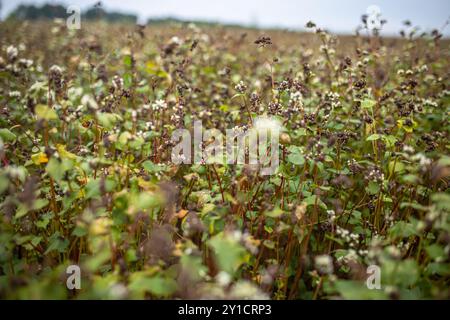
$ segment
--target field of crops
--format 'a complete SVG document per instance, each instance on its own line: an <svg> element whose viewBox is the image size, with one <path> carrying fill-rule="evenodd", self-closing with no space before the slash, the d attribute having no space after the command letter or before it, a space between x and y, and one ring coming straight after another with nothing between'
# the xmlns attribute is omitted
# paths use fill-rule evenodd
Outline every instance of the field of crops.
<svg viewBox="0 0 450 320"><path fill-rule="evenodd" d="M381 38L375 35L334 36L309 23L309 33L171 24L142 27L124 24L90 23L77 30L68 30L64 22L0 22L0 298L9 299L450 299L450 142L449 42L436 32L420 36L406 27L404 38ZM175 164L171 156L173 131L182 128L192 130L194 121L201 121L203 129L249 131L259 115L280 121L279 164L273 174L261 175L259 165L218 163ZM81 279L70 288L68 278L78 265ZM200 149L213 142L205 141Z"/></svg>

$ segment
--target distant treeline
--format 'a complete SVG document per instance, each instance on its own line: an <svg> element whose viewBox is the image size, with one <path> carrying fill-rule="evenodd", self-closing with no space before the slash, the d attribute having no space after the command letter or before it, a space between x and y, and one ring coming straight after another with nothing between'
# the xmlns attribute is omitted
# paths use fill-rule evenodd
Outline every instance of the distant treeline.
<svg viewBox="0 0 450 320"><path fill-rule="evenodd" d="M234 23L227 23L210 21L202 20L184 20L179 18L173 17L163 17L161 18L150 18L147 20L147 24L149 25L168 24L178 24L187 25L191 23L193 23L198 26L208 27L209 26L219 26L234 27L238 27L243 28L241 27L250 28L248 29L256 28L256 26L244 26L240 24Z"/></svg>
<svg viewBox="0 0 450 320"><path fill-rule="evenodd" d="M62 5L45 4L39 7L32 5L19 5L8 17L8 19L31 20L40 20L60 18L64 19L70 15L67 11L66 7ZM97 20L99 19L111 22L124 22L137 23L137 15L115 12L108 12L100 7L93 7L81 13L81 19L92 20Z"/></svg>
<svg viewBox="0 0 450 320"><path fill-rule="evenodd" d="M25 5L21 4L14 11L10 13L7 19L30 20L51 20L57 18L65 19L73 13L67 13L67 7L60 4L45 4L41 6L29 5ZM116 22L137 23L137 15L126 13L107 11L99 6L94 6L82 12L80 17L84 20L104 20L110 22ZM213 26L242 27L242 25L229 23L227 24L217 22L200 20L185 20L170 16L168 17L154 17L147 20L147 25L170 24L172 23L186 25L192 22L199 26L208 27ZM251 29L256 27L250 26L246 27Z"/></svg>

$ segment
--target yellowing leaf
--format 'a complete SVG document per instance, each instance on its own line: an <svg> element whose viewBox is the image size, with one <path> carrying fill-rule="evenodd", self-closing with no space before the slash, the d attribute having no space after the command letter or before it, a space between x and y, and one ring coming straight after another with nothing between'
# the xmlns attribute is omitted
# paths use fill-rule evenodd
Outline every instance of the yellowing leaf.
<svg viewBox="0 0 450 320"><path fill-rule="evenodd" d="M74 160L78 157L76 155L72 153L67 151L65 148L65 146L61 144L57 144L56 147L57 150L61 158L65 158Z"/></svg>
<svg viewBox="0 0 450 320"><path fill-rule="evenodd" d="M42 104L40 104L35 107L35 112L38 118L41 119L48 120L53 120L58 119L58 117L55 111L47 106Z"/></svg>
<svg viewBox="0 0 450 320"><path fill-rule="evenodd" d="M418 125L416 121L412 120L411 119L411 124L407 125L406 122L407 121L403 119L399 119L398 121L397 119L397 124L398 128L405 130L407 133L411 133L417 126Z"/></svg>
<svg viewBox="0 0 450 320"><path fill-rule="evenodd" d="M177 213L177 217L180 219L184 218L187 214L190 211L183 209L182 209Z"/></svg>
<svg viewBox="0 0 450 320"><path fill-rule="evenodd" d="M48 158L46 154L44 152L40 152L36 154L34 154L31 156L31 160L32 160L34 164L38 165L43 163L47 163L48 162Z"/></svg>

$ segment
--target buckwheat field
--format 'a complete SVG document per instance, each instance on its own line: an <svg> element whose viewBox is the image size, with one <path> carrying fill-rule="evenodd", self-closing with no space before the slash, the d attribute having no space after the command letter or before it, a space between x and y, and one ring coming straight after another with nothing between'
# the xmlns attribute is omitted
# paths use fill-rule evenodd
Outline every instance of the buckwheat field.
<svg viewBox="0 0 450 320"><path fill-rule="evenodd" d="M171 23L143 27L125 23L91 22L76 30L69 30L63 21L31 22L7 21L0 24L0 299L450 299L450 142L449 42L437 31L421 34L406 22L401 38L388 38L362 30L358 36L336 36L309 22L308 33ZM172 138L177 128L192 133L195 121L200 121L204 130L244 133L253 128L258 117L266 117L280 128L279 139L275 152L280 160L272 174L261 174L261 164L195 161L183 155L175 162L172 151L179 141ZM216 141L213 137L191 147L201 153ZM71 283L72 270L81 277Z"/></svg>

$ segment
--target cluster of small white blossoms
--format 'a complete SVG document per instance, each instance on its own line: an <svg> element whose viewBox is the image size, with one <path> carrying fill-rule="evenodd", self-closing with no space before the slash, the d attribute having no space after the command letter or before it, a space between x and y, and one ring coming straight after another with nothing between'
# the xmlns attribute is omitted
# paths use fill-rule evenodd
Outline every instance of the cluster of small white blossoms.
<svg viewBox="0 0 450 320"><path fill-rule="evenodd" d="M343 264L347 264L351 262L358 261L359 257L360 257L355 249L349 249L346 255L338 257L337 260L337 262ZM367 250L359 250L361 256L362 255L364 254L367 255Z"/></svg>
<svg viewBox="0 0 450 320"><path fill-rule="evenodd" d="M339 93L330 91L330 92L325 93L325 100L330 101L333 108L339 107L341 104L340 99L339 101L340 97Z"/></svg>
<svg viewBox="0 0 450 320"><path fill-rule="evenodd" d="M332 258L328 255L318 255L320 256L316 256L314 260L315 264L315 268L322 274L332 274L334 270L333 262Z"/></svg>
<svg viewBox="0 0 450 320"><path fill-rule="evenodd" d="M290 89L289 86L289 82L285 80L284 80L280 82L278 86L278 90L283 91L288 91L289 93Z"/></svg>
<svg viewBox="0 0 450 320"><path fill-rule="evenodd" d="M142 130L138 130L135 135L137 137L144 138L145 141L145 134L147 133Z"/></svg>
<svg viewBox="0 0 450 320"><path fill-rule="evenodd" d="M227 289L224 295L221 299L242 300L254 299L255 300L268 300L269 298L268 294L262 291L260 288L249 281L245 280L241 280L232 285L231 289Z"/></svg>
<svg viewBox="0 0 450 320"><path fill-rule="evenodd" d="M154 131L156 127L155 126L152 121L147 121L146 123L145 121L145 126L146 130L150 130Z"/></svg>
<svg viewBox="0 0 450 320"><path fill-rule="evenodd" d="M139 130L134 134L129 133L128 137L126 138L130 141L134 141L134 140L139 137L141 138L145 138L145 134L147 133L142 130ZM119 126L115 126L112 130L111 134L115 134L115 137L119 137L122 131L122 130ZM111 136L111 138L112 140L114 136Z"/></svg>
<svg viewBox="0 0 450 320"><path fill-rule="evenodd" d="M432 162L432 160L428 158L422 153L418 153L409 157L410 160L413 161L418 162L421 168L425 168L429 166Z"/></svg>
<svg viewBox="0 0 450 320"><path fill-rule="evenodd" d="M329 220L330 224L333 224L334 223L336 218L336 214L334 210L327 210L328 222Z"/></svg>
<svg viewBox="0 0 450 320"><path fill-rule="evenodd" d="M303 97L300 91L295 91L290 94L290 103L296 103L301 102Z"/></svg>
<svg viewBox="0 0 450 320"><path fill-rule="evenodd" d="M235 86L235 90L239 92L240 93L244 93L247 89L247 87L243 81L242 80Z"/></svg>
<svg viewBox="0 0 450 320"><path fill-rule="evenodd" d="M63 116L62 119L67 123L69 123L79 118L81 118L82 115L85 110L85 106L84 105L80 105L73 109L69 108L67 111L67 116ZM55 108L56 110L56 106L55 104Z"/></svg>
<svg viewBox="0 0 450 320"><path fill-rule="evenodd" d="M78 155L82 156L86 155L91 151L85 146L80 146L79 150L78 151Z"/></svg>
<svg viewBox="0 0 450 320"><path fill-rule="evenodd" d="M19 98L21 97L21 93L18 91L10 91L9 93L9 97L14 98Z"/></svg>
<svg viewBox="0 0 450 320"><path fill-rule="evenodd" d="M321 45L320 47L320 51L327 54L331 56L335 54L335 50L334 48L330 48L326 43L325 45Z"/></svg>
<svg viewBox="0 0 450 320"><path fill-rule="evenodd" d="M300 91L296 91L292 93L291 93L290 97L289 104L294 112L297 112L303 109L303 97Z"/></svg>
<svg viewBox="0 0 450 320"><path fill-rule="evenodd" d="M402 255L402 254L398 247L397 247L393 245L390 245L386 247L386 251L392 258L396 259L400 259Z"/></svg>
<svg viewBox="0 0 450 320"><path fill-rule="evenodd" d="M136 110L132 110L131 113L131 118L133 122L136 122L137 120L138 112Z"/></svg>
<svg viewBox="0 0 450 320"><path fill-rule="evenodd" d="M412 154L416 151L415 150L412 146L408 145L404 144L406 145L403 145L403 152L410 154Z"/></svg>
<svg viewBox="0 0 450 320"><path fill-rule="evenodd" d="M347 243L348 243L350 247L354 247L358 245L359 237L359 235L354 233L352 233L346 229L343 228L339 226L337 226L336 229L336 234Z"/></svg>
<svg viewBox="0 0 450 320"><path fill-rule="evenodd" d="M384 216L386 222L389 228L393 226L394 224L394 215L388 212L386 212Z"/></svg>
<svg viewBox="0 0 450 320"><path fill-rule="evenodd" d="M375 168L371 170L370 170L366 177L367 180L381 183L383 182L385 178L384 173L382 173L380 169L376 168Z"/></svg>
<svg viewBox="0 0 450 320"><path fill-rule="evenodd" d="M223 287L227 287L231 282L232 278L229 273L228 273L224 271L220 271L215 277L216 282L221 286Z"/></svg>
<svg viewBox="0 0 450 320"><path fill-rule="evenodd" d="M422 99L422 103L424 106L428 106L436 108L437 106L438 108L438 103L435 101L429 98L425 99Z"/></svg>
<svg viewBox="0 0 450 320"><path fill-rule="evenodd" d="M15 47L11 45L9 46L8 46L6 50L7 58L10 61L12 61L16 59L18 55L18 49Z"/></svg>
<svg viewBox="0 0 450 320"><path fill-rule="evenodd" d="M446 90L448 89L444 90L443 90L439 92L438 97L440 98L450 96L450 90Z"/></svg>
<svg viewBox="0 0 450 320"><path fill-rule="evenodd" d="M0 57L0 69L5 69L17 73L21 72L23 69L27 69L33 65L33 60L27 59L17 59L19 55L19 50L21 51L25 50L25 45L20 43L19 48L11 45L6 48L6 63L2 57Z"/></svg>
<svg viewBox="0 0 450 320"><path fill-rule="evenodd" d="M117 75L115 75L112 80L112 84L115 90L120 90L122 89L124 85L124 81L123 78L122 78Z"/></svg>
<svg viewBox="0 0 450 320"><path fill-rule="evenodd" d="M181 122L184 108L184 106L180 104L177 104L173 106L172 109L174 112L170 117L171 121L177 124L178 124Z"/></svg>
<svg viewBox="0 0 450 320"><path fill-rule="evenodd" d="M198 117L202 119L204 119L211 116L212 114L213 113L209 110L205 109L206 110L202 110L198 113Z"/></svg>
<svg viewBox="0 0 450 320"><path fill-rule="evenodd" d="M183 41L178 37L177 36L173 36L169 41L169 45L170 44L182 45Z"/></svg>
<svg viewBox="0 0 450 320"><path fill-rule="evenodd" d="M242 136L240 135L245 135L249 128L249 126L247 125L242 125L240 126L238 125L232 128L233 134L237 137Z"/></svg>
<svg viewBox="0 0 450 320"><path fill-rule="evenodd" d="M428 66L425 64L423 64L423 65L417 68L418 72L419 72L423 73L428 71Z"/></svg>
<svg viewBox="0 0 450 320"><path fill-rule="evenodd" d="M154 103L153 102L151 106L154 111L158 111L167 109L167 104L164 100L160 99L158 99Z"/></svg>
<svg viewBox="0 0 450 320"><path fill-rule="evenodd" d="M400 241L396 246L399 251L401 256L406 255L409 250L411 246L411 243L409 241L405 240L404 241Z"/></svg>
<svg viewBox="0 0 450 320"><path fill-rule="evenodd" d="M428 208L429 210L424 219L423 220L418 222L416 229L419 233L423 232L425 229L434 227L438 227L438 226L434 224L439 224L439 220L444 216L438 211L437 211L434 205L433 205Z"/></svg>
<svg viewBox="0 0 450 320"><path fill-rule="evenodd" d="M25 59L21 58L18 62L20 66L22 66L26 68L28 68L32 66L33 64L33 60L29 59Z"/></svg>

